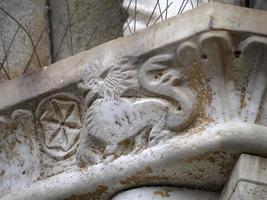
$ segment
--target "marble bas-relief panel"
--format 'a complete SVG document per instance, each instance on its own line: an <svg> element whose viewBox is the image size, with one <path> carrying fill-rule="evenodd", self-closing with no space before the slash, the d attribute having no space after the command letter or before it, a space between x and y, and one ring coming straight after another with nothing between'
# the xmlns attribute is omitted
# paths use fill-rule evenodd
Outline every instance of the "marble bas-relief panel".
<svg viewBox="0 0 267 200"><path fill-rule="evenodd" d="M87 92L86 99L87 110L84 121L85 125L81 133L81 139L78 154L78 162L82 165L95 164L104 159L111 160L123 154L131 152L137 152L141 146L152 146L171 138L187 129L194 130L205 124L218 124L233 121L251 123L265 123L265 115L261 109L266 107L264 102L266 88L267 72L264 67L266 64L267 42L266 38L258 36L252 36L240 41L234 41L232 35L224 30L201 34L197 41L184 42L177 47L174 52L154 55L148 58L141 64L136 64L133 58L124 58L114 63L111 68L99 77L86 80L78 86ZM130 97L126 93L133 94L140 94Z"/></svg>
<svg viewBox="0 0 267 200"><path fill-rule="evenodd" d="M5 161L1 165L0 183L10 183L5 187L1 187L1 195L5 195L3 199L83 199L109 199L122 190L145 185L175 185L219 191L227 179L237 157L244 151L254 154L266 155L266 108L266 91L267 39L265 35L248 30L245 35L240 29L227 30L224 25L218 26L222 17L215 18L221 13L215 9L213 16L205 18L208 24L196 33L194 28L191 34L183 32L181 38L173 40L166 37L159 41L161 31L170 36L170 31L177 31L171 28L176 19L170 20L127 38L120 39L67 59L57 63L55 67L25 78L21 88L31 86L36 77L41 77L35 84L41 86L38 91L34 85L25 98L21 93L15 97L24 98L22 102L5 104L1 119L1 143L5 151L1 149L0 158ZM44 84L47 80L52 82L50 89ZM74 73L75 77L70 81L66 77ZM153 42L156 37L161 44L157 46ZM9 85L18 88L16 80ZM249 14L248 21L256 15ZM129 49L129 41L135 44ZM49 77L49 70L55 73ZM1 88L5 94L6 85ZM114 48L120 52L115 55ZM245 9L244 13L253 12Z"/></svg>
<svg viewBox="0 0 267 200"><path fill-rule="evenodd" d="M237 40L232 33L225 31L212 31L201 34L193 39L143 56L128 56L117 58L103 71L96 76L93 72L92 68L88 68L83 76L83 81L79 82L76 87L79 91L76 95L61 92L50 95L39 101L35 111L19 110L14 111L8 119L1 117L3 134L1 142L4 150L1 154L2 163L1 172L1 183L8 181L10 185L26 186L34 182L63 172L74 167L86 168L103 162L107 164L122 156L140 154L143 150L164 145L168 140L183 135L196 134L208 128L229 122L241 122L266 125L266 117L264 111L266 107L264 99L266 89L267 73L265 69L267 49L267 38L260 36L251 36ZM102 63L97 63L93 68L97 68ZM18 177L9 173L20 173ZM10 189L5 187L3 191ZM15 183L16 179L20 180Z"/></svg>
<svg viewBox="0 0 267 200"><path fill-rule="evenodd" d="M81 131L83 124L83 106L80 99L74 95L69 93L57 93L46 98L39 103L36 110L36 118L37 134L39 138L41 147L42 154L41 159L41 169L40 176L43 178L56 174L65 170L76 163L75 155L79 142L80 131Z"/></svg>
<svg viewBox="0 0 267 200"><path fill-rule="evenodd" d="M81 140L78 152L78 161L81 164L93 164L98 163L102 158L113 159L128 152L135 152L144 146L151 146L170 138L176 132L185 129L193 121L197 114L197 104L196 95L183 78L182 72L182 68L177 67L178 65L176 56L171 54L164 54L151 57L138 68L131 58L124 58L115 63L108 72L105 72L105 76L99 79L91 79L89 82L85 81L80 86L89 90L85 100L88 107L85 117L85 126L81 134ZM141 93L137 90L144 90L149 96L141 94L137 96L128 97L127 93ZM100 152L95 154L95 149L101 150ZM97 143L101 147L96 147ZM103 154L100 153L102 148Z"/></svg>
<svg viewBox="0 0 267 200"><path fill-rule="evenodd" d="M77 96L70 93L56 93L47 97L40 101L33 115L30 111L24 111L16 110L9 121L4 123L11 127L18 123L19 129L10 128L9 139L2 140L1 142L16 146L12 151L5 147L5 152L1 154L4 159L15 150L20 154L11 156L8 161L3 162L5 165L15 158L20 157L21 152L30 151L22 155L27 157L27 169L32 168L29 183L38 179L43 179L67 170L74 166L87 167L103 162L108 163L121 156L129 154L139 154L142 150L163 144L168 140L178 135L198 132L202 129L231 121L266 124L265 113L261 111L266 107L264 102L266 82L265 58L267 51L267 39L260 36L251 36L245 39L234 41L233 34L226 31L215 31L202 34L193 40L183 42L171 48L140 57L128 56L114 59L113 63L103 72L95 76L89 68L85 74L83 81L76 85L81 94ZM20 143L16 141L18 137L26 137L29 128L34 141L28 139ZM16 113L24 113L23 119L28 121L17 123L14 117ZM1 172L3 182L7 178L6 165ZM16 150L21 145L27 145L22 150ZM253 92L257 86L257 96ZM24 170L21 164L18 170ZM22 171L22 177L27 171Z"/></svg>
<svg viewBox="0 0 267 200"><path fill-rule="evenodd" d="M0 156L1 160L0 165L1 172L0 181L2 186L0 192L1 195L15 187L17 189L23 188L38 180L46 178L68 169L76 164L75 154L79 143L79 137L83 122L82 121L83 109L80 100L72 94L66 93L57 93L46 98L39 103L35 112L23 109L16 109L13 113L1 116L0 119L1 141Z"/></svg>

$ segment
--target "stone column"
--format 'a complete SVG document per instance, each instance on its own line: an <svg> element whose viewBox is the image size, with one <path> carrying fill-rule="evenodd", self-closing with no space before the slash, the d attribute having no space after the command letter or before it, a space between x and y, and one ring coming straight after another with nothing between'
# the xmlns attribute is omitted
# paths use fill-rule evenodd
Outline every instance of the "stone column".
<svg viewBox="0 0 267 200"><path fill-rule="evenodd" d="M122 27L124 20L119 0L56 0L58 1L50 0L49 3L51 11L52 38L53 62L75 54L82 51L89 49L95 46L116 38L122 36Z"/></svg>
<svg viewBox="0 0 267 200"><path fill-rule="evenodd" d="M30 72L36 69L39 69L43 66L50 64L50 50L49 29L46 0L25 0L21 1L13 0L1 0L0 5L0 77L0 83L9 79L13 79L14 78Z"/></svg>

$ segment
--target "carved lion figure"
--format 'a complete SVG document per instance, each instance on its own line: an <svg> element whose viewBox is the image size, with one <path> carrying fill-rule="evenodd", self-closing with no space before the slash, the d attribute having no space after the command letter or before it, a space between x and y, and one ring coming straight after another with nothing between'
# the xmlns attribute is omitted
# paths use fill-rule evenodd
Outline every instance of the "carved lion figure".
<svg viewBox="0 0 267 200"><path fill-rule="evenodd" d="M79 85L79 87L89 91L86 97L86 101L88 108L84 121L85 126L81 132L80 141L80 145L78 151L78 163L82 166L90 165L98 163L104 159L113 159L123 154L136 150L143 144L153 145L157 143L170 132L176 132L186 128L196 116L196 97L193 91L187 85L183 78L182 71L177 66L173 55L166 54L155 56L151 58L139 67L136 66L126 58L121 59L111 67L105 77L90 80ZM138 87L151 97L123 97L123 94L131 87Z"/></svg>

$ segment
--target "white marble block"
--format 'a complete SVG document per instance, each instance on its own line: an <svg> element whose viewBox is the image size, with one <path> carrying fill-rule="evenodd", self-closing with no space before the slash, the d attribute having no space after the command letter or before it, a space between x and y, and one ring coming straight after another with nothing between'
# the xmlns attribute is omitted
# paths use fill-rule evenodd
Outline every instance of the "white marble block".
<svg viewBox="0 0 267 200"><path fill-rule="evenodd" d="M234 168L231 176L226 186L225 187L220 200L267 200L267 158L250 155L242 154L239 158Z"/></svg>
<svg viewBox="0 0 267 200"><path fill-rule="evenodd" d="M191 190L182 188L174 187L141 187L143 188L138 188L126 191L119 194L115 196L112 200L218 200L219 198L219 193L202 191L200 190Z"/></svg>

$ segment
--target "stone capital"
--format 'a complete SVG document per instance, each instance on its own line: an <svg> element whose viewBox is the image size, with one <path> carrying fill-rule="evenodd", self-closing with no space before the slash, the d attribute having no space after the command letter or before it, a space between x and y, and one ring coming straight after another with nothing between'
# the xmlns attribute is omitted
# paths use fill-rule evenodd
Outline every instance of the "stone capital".
<svg viewBox="0 0 267 200"><path fill-rule="evenodd" d="M201 6L176 17L172 18L126 37L114 40L58 62L30 75L0 84L0 129L1 133L0 144L3 149L0 153L0 195L3 200L12 200L35 199L41 200L62 199L110 199L117 193L126 189L152 185L168 185L211 190L219 192L228 179L237 158L244 152L261 156L267 156L267 106L266 96L267 76L267 13L262 11L214 3ZM8 182L8 186L1 185Z"/></svg>

